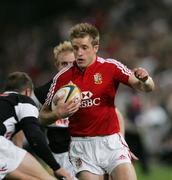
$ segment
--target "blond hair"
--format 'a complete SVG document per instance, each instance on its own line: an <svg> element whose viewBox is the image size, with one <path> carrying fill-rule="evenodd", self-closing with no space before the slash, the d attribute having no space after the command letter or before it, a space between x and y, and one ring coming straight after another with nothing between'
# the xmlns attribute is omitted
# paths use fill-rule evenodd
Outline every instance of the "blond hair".
<svg viewBox="0 0 172 180"><path fill-rule="evenodd" d="M53 50L54 54L54 58L57 59L58 59L58 56L60 53L68 51L73 52L73 48L70 41L63 41L65 42L58 44L60 45L55 46Z"/></svg>
<svg viewBox="0 0 172 180"><path fill-rule="evenodd" d="M99 45L99 33L98 29L94 26L88 23L79 23L81 24L77 24L71 28L70 33L70 40L74 39L75 38L82 38L88 35L92 38L92 45Z"/></svg>

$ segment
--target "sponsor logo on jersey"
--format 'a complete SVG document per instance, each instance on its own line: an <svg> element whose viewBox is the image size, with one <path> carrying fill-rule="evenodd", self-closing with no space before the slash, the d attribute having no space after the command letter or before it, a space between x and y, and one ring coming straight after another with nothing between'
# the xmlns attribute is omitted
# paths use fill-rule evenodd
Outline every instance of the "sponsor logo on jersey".
<svg viewBox="0 0 172 180"><path fill-rule="evenodd" d="M82 92L81 96L82 94L82 100L90 99L93 95L93 93L89 91L86 91Z"/></svg>
<svg viewBox="0 0 172 180"><path fill-rule="evenodd" d="M96 73L94 76L94 83L97 84L102 84L102 75L100 73Z"/></svg>
<svg viewBox="0 0 172 180"><path fill-rule="evenodd" d="M93 94L92 92L88 91L84 91L81 93L82 97L81 106L80 107L82 108L96 106L100 105L100 98L99 97L95 98L92 98Z"/></svg>

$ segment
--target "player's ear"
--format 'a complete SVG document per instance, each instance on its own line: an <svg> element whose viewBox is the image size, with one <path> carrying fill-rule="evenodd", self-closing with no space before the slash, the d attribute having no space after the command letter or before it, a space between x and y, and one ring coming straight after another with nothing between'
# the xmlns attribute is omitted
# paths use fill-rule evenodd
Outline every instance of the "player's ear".
<svg viewBox="0 0 172 180"><path fill-rule="evenodd" d="M24 95L29 96L30 97L32 93L32 90L30 88L26 88L24 91Z"/></svg>
<svg viewBox="0 0 172 180"><path fill-rule="evenodd" d="M97 53L99 48L99 45L94 45L94 49L95 53Z"/></svg>
<svg viewBox="0 0 172 180"><path fill-rule="evenodd" d="M58 69L58 62L56 61L55 60L54 64L57 69Z"/></svg>

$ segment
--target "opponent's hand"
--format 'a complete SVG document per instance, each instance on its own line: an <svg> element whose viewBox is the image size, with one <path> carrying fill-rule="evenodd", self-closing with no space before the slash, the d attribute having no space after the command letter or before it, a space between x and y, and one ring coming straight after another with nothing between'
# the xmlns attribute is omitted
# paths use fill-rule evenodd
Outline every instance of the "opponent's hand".
<svg viewBox="0 0 172 180"><path fill-rule="evenodd" d="M55 171L54 170L54 174L58 179L63 180L61 179L68 180L72 180L73 179L69 172L68 172L63 168L61 168L59 169Z"/></svg>
<svg viewBox="0 0 172 180"><path fill-rule="evenodd" d="M149 75L147 71L143 68L135 68L133 71L136 78L143 82L144 82L148 79Z"/></svg>

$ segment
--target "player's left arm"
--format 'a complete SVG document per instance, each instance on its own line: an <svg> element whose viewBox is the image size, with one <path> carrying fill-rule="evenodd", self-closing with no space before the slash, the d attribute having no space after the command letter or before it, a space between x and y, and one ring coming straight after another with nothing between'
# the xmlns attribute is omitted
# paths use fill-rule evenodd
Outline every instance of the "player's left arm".
<svg viewBox="0 0 172 180"><path fill-rule="evenodd" d="M115 108L117 116L119 121L120 131L123 136L125 136L125 125L124 118L122 114L119 110L118 108Z"/></svg>
<svg viewBox="0 0 172 180"><path fill-rule="evenodd" d="M119 110L118 108L115 108L119 122L120 129L120 133L124 136L122 137L125 137L125 123L124 118L122 114ZM130 151L130 153L132 160L136 160L134 161L139 160L138 158L134 153Z"/></svg>
<svg viewBox="0 0 172 180"><path fill-rule="evenodd" d="M147 92L153 91L155 87L154 82L147 71L143 68L135 68L133 71L132 75L130 75L128 82L130 86L131 86L136 89Z"/></svg>

